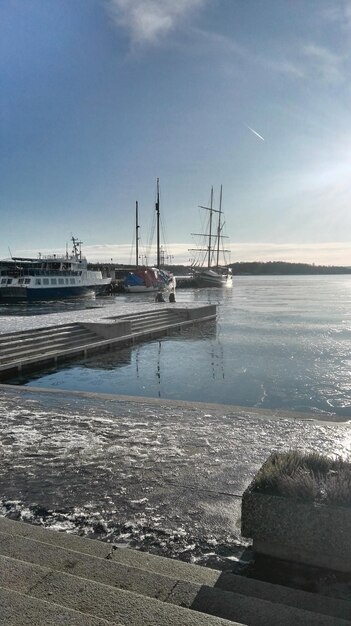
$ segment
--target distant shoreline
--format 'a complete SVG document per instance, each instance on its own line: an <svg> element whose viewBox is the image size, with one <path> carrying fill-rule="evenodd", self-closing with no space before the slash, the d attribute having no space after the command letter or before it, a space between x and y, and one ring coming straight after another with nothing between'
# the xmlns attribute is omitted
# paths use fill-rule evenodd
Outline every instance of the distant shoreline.
<svg viewBox="0 0 351 626"><path fill-rule="evenodd" d="M257 262L239 262L227 264L232 270L233 275L334 275L340 275L351 274L351 267L343 266L329 266L301 263L296 263L279 261ZM122 274L127 272L135 266L126 265L111 263L92 263L88 264L89 268L109 270L116 270ZM165 265L164 268L179 276L188 275L192 272L192 267L188 265Z"/></svg>

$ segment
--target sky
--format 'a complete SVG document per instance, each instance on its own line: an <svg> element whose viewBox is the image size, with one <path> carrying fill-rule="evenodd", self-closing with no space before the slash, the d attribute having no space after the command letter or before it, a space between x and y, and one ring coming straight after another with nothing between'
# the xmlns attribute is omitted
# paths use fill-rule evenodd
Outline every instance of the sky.
<svg viewBox="0 0 351 626"><path fill-rule="evenodd" d="M232 262L277 260L351 266L351 0L0 0L0 257L64 251L72 234L83 241L83 251L90 261L130 262L134 257L135 204L138 200L142 257L153 254L146 247L151 237L157 177L159 181L164 243L167 258L174 263L188 263L197 240L191 233L202 232L204 216L198 205L208 205L212 185L217 208L220 188L223 184L223 208Z"/></svg>

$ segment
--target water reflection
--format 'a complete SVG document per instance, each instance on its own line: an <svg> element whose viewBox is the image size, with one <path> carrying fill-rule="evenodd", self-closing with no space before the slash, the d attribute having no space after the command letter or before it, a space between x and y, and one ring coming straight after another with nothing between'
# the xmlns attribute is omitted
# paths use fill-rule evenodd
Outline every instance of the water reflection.
<svg viewBox="0 0 351 626"><path fill-rule="evenodd" d="M95 390L104 393L113 393L164 398L176 398L185 395L184 399L190 399L195 386L202 395L202 387L207 385L209 380L224 379L223 347L217 335L216 321L212 320L199 326L187 327L180 331L176 331L166 337L102 354L94 355L86 359L76 360L57 369L52 368L38 373L30 379L24 377L9 382L39 387L54 387L87 391Z"/></svg>

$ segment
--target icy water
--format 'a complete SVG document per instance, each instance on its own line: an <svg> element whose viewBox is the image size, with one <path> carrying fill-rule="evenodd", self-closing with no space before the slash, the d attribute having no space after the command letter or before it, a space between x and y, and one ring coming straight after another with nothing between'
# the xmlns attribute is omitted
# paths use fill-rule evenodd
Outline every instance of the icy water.
<svg viewBox="0 0 351 626"><path fill-rule="evenodd" d="M178 290L176 303L218 303L218 320L163 338L105 355L94 356L88 360L72 363L63 369L47 372L24 382L29 385L118 394L221 403L252 407L310 412L347 419L351 416L351 276L320 276L274 277L234 277L232 289ZM51 323L77 319L77 308L85 307L78 315L117 313L124 307L142 307L153 300L149 294L143 302L143 296L121 296L111 299L81 303L61 303ZM32 313L48 314L51 304L43 308L27 309L25 322L20 315L12 319L5 313L0 319L0 330L33 323ZM41 315L42 323L48 323L46 315Z"/></svg>
<svg viewBox="0 0 351 626"><path fill-rule="evenodd" d="M146 342L129 349L75 363L26 382L28 387L2 386L0 394L0 514L149 551L221 568L231 568L242 556L244 543L240 533L241 495L260 465L272 451L292 448L351 458L350 395L351 277L235 277L232 290L178 290L176 306L214 302L218 303L218 320L157 341ZM155 305L151 296L146 299L121 295L113 298L19 307L0 307L0 333L84 319L89 320ZM148 397L132 399L88 394L85 390ZM166 399L195 400L194 404L175 403ZM202 404L198 401L222 403L218 406ZM281 409L302 412L298 416Z"/></svg>

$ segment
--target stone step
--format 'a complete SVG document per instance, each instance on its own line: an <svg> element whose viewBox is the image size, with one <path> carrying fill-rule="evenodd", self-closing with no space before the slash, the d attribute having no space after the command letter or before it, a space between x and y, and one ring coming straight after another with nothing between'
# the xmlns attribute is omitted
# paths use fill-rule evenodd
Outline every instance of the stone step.
<svg viewBox="0 0 351 626"><path fill-rule="evenodd" d="M45 601L8 589L0 587L0 626L7 626L108 626L112 624L116 626L116 622L112 622L92 616ZM126 626L120 623L118 626Z"/></svg>
<svg viewBox="0 0 351 626"><path fill-rule="evenodd" d="M222 572L215 585L224 590L241 594L245 594L252 597L270 601L292 607L298 607L307 611L317 612L326 615L344 620L351 620L351 601L343 600L328 596L325 596L281 585L270 583L260 580L243 576L236 575L230 572Z"/></svg>
<svg viewBox="0 0 351 626"><path fill-rule="evenodd" d="M71 331L66 331L62 333L54 333L36 338L36 337L27 338L24 340L13 340L0 345L0 355L3 356L9 353L14 354L29 351L34 347L40 348L51 347L51 345L64 345L73 341L83 341L95 338L99 338L92 331L78 327Z"/></svg>
<svg viewBox="0 0 351 626"><path fill-rule="evenodd" d="M165 329L179 326L182 322L179 320L173 320L175 319L170 320L169 318L161 319L150 320L147 322L132 322L132 333L135 333L144 331L146 332L150 330L160 329Z"/></svg>
<svg viewBox="0 0 351 626"><path fill-rule="evenodd" d="M31 347L15 348L3 355L2 352L0 358L0 364L43 355L48 354L70 348L82 346L101 341L101 337L89 332L78 337L74 336L59 340L52 339L52 341L47 341L35 347Z"/></svg>
<svg viewBox="0 0 351 626"><path fill-rule="evenodd" d="M350 614L349 603L294 590L287 590L271 584L271 593L261 594L259 581L252 581L234 575L126 549L113 549L113 545L51 531L38 527L0 518L0 552L7 557L28 561L33 565L39 565L92 580L96 583L124 589L129 592L187 607L195 610L253 626L292 625L296 623L307 626L342 626L351 623L346 619ZM283 590L289 602L279 602L285 598L276 594L276 587Z"/></svg>
<svg viewBox="0 0 351 626"><path fill-rule="evenodd" d="M28 597L39 602L50 601L52 610L55 606L58 617L62 608L76 611L80 614L85 613L89 619L93 617L105 620L109 623L122 624L126 626L190 626L244 626L236 622L224 620L215 616L207 615L154 598L96 582L73 574L11 558L2 558L0 564L0 589L19 593L24 597Z"/></svg>
<svg viewBox="0 0 351 626"><path fill-rule="evenodd" d="M49 334L56 331L66 331L78 326L76 323L68 323L70 324L56 325L47 326L40 328L36 328L28 330L16 331L9 333L4 333L0 334L0 344L4 341L13 338L21 338L25 339L26 337L39 336Z"/></svg>
<svg viewBox="0 0 351 626"><path fill-rule="evenodd" d="M145 311L137 313L126 315L118 319L127 320L133 322L146 322L149 320L166 318L169 319L184 320L186 317L185 312L177 309L162 308L158 310Z"/></svg>

